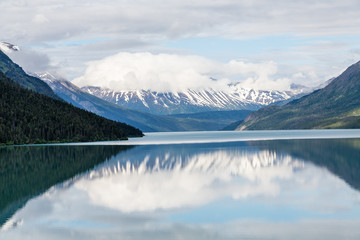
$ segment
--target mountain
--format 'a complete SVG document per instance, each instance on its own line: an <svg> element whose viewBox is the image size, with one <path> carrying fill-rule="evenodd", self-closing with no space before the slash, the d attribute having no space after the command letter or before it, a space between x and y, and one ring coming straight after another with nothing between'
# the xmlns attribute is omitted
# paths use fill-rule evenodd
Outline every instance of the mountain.
<svg viewBox="0 0 360 240"><path fill-rule="evenodd" d="M116 140L125 139L130 136L142 136L142 132L135 128L125 124L109 120L78 108L64 102L22 87L15 81L9 78L0 71L0 144L7 144L11 145L16 144L59 142L99 141L106 140Z"/></svg>
<svg viewBox="0 0 360 240"><path fill-rule="evenodd" d="M20 49L16 46L8 43L0 42L0 71L8 77L12 79L23 87L37 92L48 96L56 99L60 99L52 90L48 85L39 79L35 77L29 75L25 73L23 69L12 61L4 52L14 51L18 51Z"/></svg>
<svg viewBox="0 0 360 240"><path fill-rule="evenodd" d="M310 88L303 85L295 84L294 83L290 85L290 89L296 94L293 94L290 98L283 100L281 100L268 104L268 106L276 105L277 106L281 106L285 105L290 102L294 100L298 99L316 90L324 87L328 84L330 80L328 80L328 81L314 88Z"/></svg>
<svg viewBox="0 0 360 240"><path fill-rule="evenodd" d="M324 128L360 128L360 61L346 69L341 75L334 79L324 88L317 90L312 93L301 98L293 101L281 107L277 106L272 106L263 108L249 115L237 128L237 130L272 129L301 129Z"/></svg>
<svg viewBox="0 0 360 240"><path fill-rule="evenodd" d="M185 119L191 119L201 121L206 121L207 126L211 125L214 126L215 131L216 130L226 130L228 129L223 129L227 127L227 126L235 121L239 122L239 119L243 120L252 112L249 110L232 110L228 111L216 111L204 112L188 114L181 114L167 115L173 117Z"/></svg>
<svg viewBox="0 0 360 240"><path fill-rule="evenodd" d="M227 131L232 131L236 129L244 120L243 118L242 120L240 120L233 122L226 126L222 129L220 130Z"/></svg>
<svg viewBox="0 0 360 240"><path fill-rule="evenodd" d="M147 90L117 91L109 89L103 89L99 87L88 86L81 88L86 92L110 102L129 108L154 114L162 115L203 112L212 111L239 110L255 110L278 101L286 100L303 92L305 89L293 89L290 91L268 91L248 89L243 88L238 84L228 85L227 91L219 91L211 89L201 90L188 90L180 92L158 92Z"/></svg>
<svg viewBox="0 0 360 240"><path fill-rule="evenodd" d="M172 131L187 131L210 130L218 130L233 122L233 117L240 118L245 118L249 112L246 111L240 114L234 113L225 113L229 116L224 116L220 122L218 113L214 112L209 113L205 113L201 116L159 116L126 108L103 100L84 91L68 81L58 76L55 76L49 73L38 73L37 76L49 85L58 96L77 107L87 110L109 119L126 123L136 127L145 132ZM206 118L202 117L206 114Z"/></svg>

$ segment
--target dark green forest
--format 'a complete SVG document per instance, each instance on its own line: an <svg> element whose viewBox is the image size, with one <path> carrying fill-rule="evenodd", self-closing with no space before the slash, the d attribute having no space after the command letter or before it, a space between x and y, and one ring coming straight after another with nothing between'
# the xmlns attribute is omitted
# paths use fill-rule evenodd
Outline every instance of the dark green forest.
<svg viewBox="0 0 360 240"><path fill-rule="evenodd" d="M125 139L128 137L138 137L143 135L141 131L129 125L109 120L73 106L72 105L36 92L23 88L17 83L0 72L0 144L10 145L15 144L45 143L56 142L75 142L116 140Z"/></svg>

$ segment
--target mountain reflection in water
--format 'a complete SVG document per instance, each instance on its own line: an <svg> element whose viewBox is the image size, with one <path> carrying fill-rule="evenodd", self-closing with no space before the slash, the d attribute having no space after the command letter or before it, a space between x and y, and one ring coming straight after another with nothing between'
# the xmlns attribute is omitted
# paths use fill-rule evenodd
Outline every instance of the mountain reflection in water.
<svg viewBox="0 0 360 240"><path fill-rule="evenodd" d="M241 238L266 239L270 236L276 239L317 239L321 238L334 239L357 239L360 235L358 227L360 218L360 195L358 191L360 174L360 139L349 139L337 140L285 140L200 144L136 146L126 150L107 145L104 149L91 150L95 145L82 150L83 156L74 156L74 150L67 149L68 154L50 155L56 158L67 159L71 162L81 159L85 161L95 155L97 160L77 172L86 172L53 187L40 196L34 198L12 216L3 226L2 234L9 239L19 239L30 232L38 239L54 238L83 239L93 234L116 240L120 235L127 239L237 239ZM31 191L26 196L41 192L50 187L46 185ZM42 168L45 175L54 175L47 166ZM38 150L42 159L46 159L50 156ZM40 183L29 184L18 182L26 188ZM58 178L51 186L66 179ZM27 153L16 154L22 157L27 158ZM25 197L21 196L14 198L14 202ZM37 230L46 228L46 233ZM65 173L67 168L64 164Z"/></svg>
<svg viewBox="0 0 360 240"><path fill-rule="evenodd" d="M334 174L346 181L349 185L358 190L360 190L360 139L323 139L321 140L282 140L268 141L250 142L250 145L271 151L273 151L285 153L297 158L300 158L313 163L319 166L325 167Z"/></svg>

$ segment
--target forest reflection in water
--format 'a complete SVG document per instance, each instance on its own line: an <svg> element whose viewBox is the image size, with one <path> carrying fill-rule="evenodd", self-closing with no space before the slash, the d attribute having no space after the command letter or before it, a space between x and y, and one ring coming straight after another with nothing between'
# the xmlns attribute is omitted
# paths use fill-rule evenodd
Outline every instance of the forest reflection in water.
<svg viewBox="0 0 360 240"><path fill-rule="evenodd" d="M122 151L132 147L124 146L17 146L13 147L0 147L0 225L2 225L17 209L21 207L31 198L43 192L54 185L65 181L81 173L90 169Z"/></svg>
<svg viewBox="0 0 360 240"><path fill-rule="evenodd" d="M33 229L47 228L47 236L62 238L64 235L55 230L61 229L65 233L73 232L79 238L84 238L89 234L100 234L112 239L119 234L130 239L178 238L183 239L235 239L242 236L258 239L266 238L266 233L278 238L293 237L315 239L321 237L332 239L344 237L345 231L347 239L357 239L360 233L357 226L360 218L360 199L358 190L360 185L360 139L327 139L325 140L284 140L174 145L144 145L126 149L120 146L85 146L81 147L69 146L26 148L0 149L0 159L10 158L16 172L12 167L3 165L1 178L8 183L16 182L14 189L11 185L1 184L2 193L8 194L1 206L8 213L2 215L2 219L9 219L3 226L3 233L12 238L20 238L24 232L32 232L40 239L46 235ZM35 198L21 209L25 202L33 196L45 191L47 193ZM22 166L28 157L35 165ZM25 178L15 181L19 173L24 173ZM27 200L20 206L15 204L24 199ZM254 225L262 228L261 233L257 232ZM61 182L50 190L46 191L49 187ZM39 206L49 206L47 211ZM11 231L4 231L18 225ZM9 215L9 207L14 210ZM35 216L33 212L39 212L39 216ZM55 169L56 174L50 169ZM47 184L42 183L47 179Z"/></svg>

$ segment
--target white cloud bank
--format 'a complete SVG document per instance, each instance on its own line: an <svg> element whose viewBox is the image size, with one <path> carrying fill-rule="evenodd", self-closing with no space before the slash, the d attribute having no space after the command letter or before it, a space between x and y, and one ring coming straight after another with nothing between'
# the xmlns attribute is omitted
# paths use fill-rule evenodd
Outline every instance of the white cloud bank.
<svg viewBox="0 0 360 240"><path fill-rule="evenodd" d="M197 46L176 43L177 40L188 39L211 39L208 41L216 41L220 39L229 39L238 41L237 45L223 51L216 48L209 48L207 56L215 60L222 59L223 61L241 57L250 62L267 62L271 61L288 64L287 69L312 66L318 82L334 76L342 69L359 60L359 44L360 20L358 16L360 5L358 0L297 1L279 0L275 2L266 0L251 1L245 0L216 0L212 1L202 0L193 1L157 0L150 1L136 0L129 1L121 0L84 1L56 0L9 0L0 2L0 34L0 40L16 44L23 48L40 51L41 64L48 62L51 66L61 70L65 77L72 79L81 75L85 67L83 63L103 58L120 51L133 52L173 53L205 55L197 50ZM24 67L32 71L38 71L46 66L34 63ZM246 49L246 39L254 40L254 48ZM278 85L285 81L280 75L278 80L271 79ZM258 85L259 81L248 79L247 84ZM168 42L176 42L171 47ZM241 46L239 51L235 51L237 46ZM279 41L284 44L273 44Z"/></svg>
<svg viewBox="0 0 360 240"><path fill-rule="evenodd" d="M313 66L321 80L325 81L327 76L339 72L331 68L336 66L342 69L359 59L359 44L360 20L358 16L360 5L358 0L297 1L279 0L275 2L266 0L251 1L245 0L216 0L212 1L202 0L193 1L157 0L149 1L135 0L131 1L119 0L86 1L54 0L9 0L0 2L0 23L0 41L6 41L26 48L40 51L40 54L49 56L50 64L62 70L68 78L78 77L84 70L84 62L100 59L120 51L129 51L158 53L162 52L194 54L203 55L191 46L176 46L172 48L166 45L166 41L174 41L183 39L204 38L237 40L241 46L243 39L254 39L254 46L262 51L260 57L258 52L217 51L216 47L208 49L211 59L221 59L245 58L251 62L268 61L272 60L281 63L293 64L294 67L305 66ZM321 40L321 45L301 50L295 47L308 47L313 44L313 40ZM38 64L33 64L27 67L32 71L39 71ZM281 47L271 43L283 38ZM254 83L250 79L247 84Z"/></svg>
<svg viewBox="0 0 360 240"><path fill-rule="evenodd" d="M74 38L97 36L110 36L117 38L126 35L136 39L140 37L151 38L170 38L194 36L226 36L239 38L273 34L318 35L332 35L351 34L358 32L360 20L358 14L360 7L359 0L347 0L341 1L335 0L319 1L315 2L310 0L298 1L279 0L275 2L264 0L253 1L243 0L216 0L212 1L204 0L185 0L181 1L171 0L166 1L160 0L147 1L137 0L128 1L118 0L87 1L55 0L13 0L11 1L0 1L0 9L5 9L0 16L0 31L6 38L23 42L35 41L40 42L59 41Z"/></svg>
<svg viewBox="0 0 360 240"><path fill-rule="evenodd" d="M241 81L243 87L265 90L270 89L285 90L289 88L290 83L290 79L284 78L275 78L278 71L277 64L273 62L253 63L247 63L237 60L233 60L227 63L221 63L200 56L190 55L162 54L140 53L130 53L122 52L98 61L90 62L83 76L75 79L74 83L80 86L97 86L117 90L136 90L141 89L157 91L173 91L189 89L195 89L195 90L207 88L222 89L226 89L227 84Z"/></svg>

